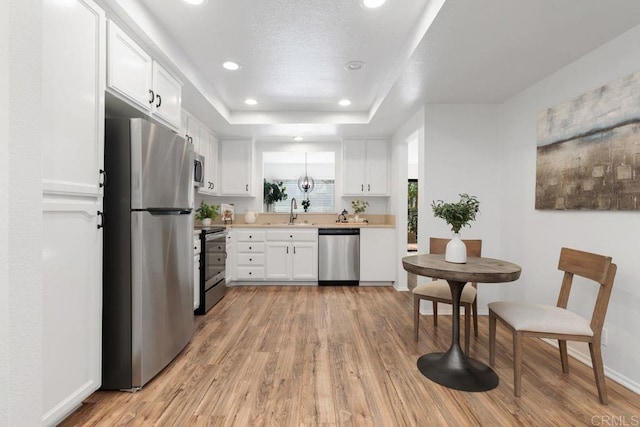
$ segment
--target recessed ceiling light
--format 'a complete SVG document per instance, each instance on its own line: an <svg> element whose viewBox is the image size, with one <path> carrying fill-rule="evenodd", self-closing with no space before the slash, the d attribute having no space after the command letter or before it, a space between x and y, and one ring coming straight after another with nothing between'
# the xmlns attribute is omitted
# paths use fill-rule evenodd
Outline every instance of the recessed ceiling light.
<svg viewBox="0 0 640 427"><path fill-rule="evenodd" d="M301 136L295 136L294 135L293 140L299 142L304 140L305 139Z"/></svg>
<svg viewBox="0 0 640 427"><path fill-rule="evenodd" d="M257 100L250 98L249 98L244 101L246 105L257 105Z"/></svg>
<svg viewBox="0 0 640 427"><path fill-rule="evenodd" d="M339 101L339 105L343 106L347 106L351 105L351 101L347 99L343 99Z"/></svg>
<svg viewBox="0 0 640 427"><path fill-rule="evenodd" d="M187 3L193 5L201 5L205 3L206 3L207 0L183 0Z"/></svg>
<svg viewBox="0 0 640 427"><path fill-rule="evenodd" d="M240 69L240 65L238 63L231 61L227 61L222 64L222 65L226 70L235 71Z"/></svg>
<svg viewBox="0 0 640 427"><path fill-rule="evenodd" d="M365 63L362 61L351 61L347 63L344 65L345 69L352 71L356 71L361 69L364 67Z"/></svg>
<svg viewBox="0 0 640 427"><path fill-rule="evenodd" d="M381 6L385 3L386 0L362 0L362 5L367 8L377 8Z"/></svg>

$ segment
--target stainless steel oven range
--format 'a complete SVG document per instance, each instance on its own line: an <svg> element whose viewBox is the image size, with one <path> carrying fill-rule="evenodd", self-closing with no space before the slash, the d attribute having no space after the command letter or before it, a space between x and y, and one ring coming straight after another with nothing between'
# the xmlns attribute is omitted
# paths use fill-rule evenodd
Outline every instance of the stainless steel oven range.
<svg viewBox="0 0 640 427"><path fill-rule="evenodd" d="M201 268L200 287L200 307L196 310L195 314L204 314L220 300L225 295L226 291L225 269L226 263L226 229L223 227L214 227L203 230L201 236L201 251L200 264Z"/></svg>

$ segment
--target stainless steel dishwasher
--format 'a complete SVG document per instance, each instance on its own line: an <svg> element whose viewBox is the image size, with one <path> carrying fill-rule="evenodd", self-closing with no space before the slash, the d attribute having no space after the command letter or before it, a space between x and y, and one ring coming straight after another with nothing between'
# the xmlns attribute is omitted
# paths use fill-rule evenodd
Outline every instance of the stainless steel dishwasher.
<svg viewBox="0 0 640 427"><path fill-rule="evenodd" d="M360 228L319 228L318 251L319 256L318 265L318 284L321 286L334 285L359 285L360 271Z"/></svg>

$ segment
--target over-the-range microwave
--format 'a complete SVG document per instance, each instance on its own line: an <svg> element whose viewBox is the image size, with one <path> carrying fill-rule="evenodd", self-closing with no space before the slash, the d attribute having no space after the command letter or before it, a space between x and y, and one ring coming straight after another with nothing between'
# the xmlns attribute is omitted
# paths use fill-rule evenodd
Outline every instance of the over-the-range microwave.
<svg viewBox="0 0 640 427"><path fill-rule="evenodd" d="M194 160L194 187L200 187L204 186L204 174L205 160L203 156L196 154Z"/></svg>

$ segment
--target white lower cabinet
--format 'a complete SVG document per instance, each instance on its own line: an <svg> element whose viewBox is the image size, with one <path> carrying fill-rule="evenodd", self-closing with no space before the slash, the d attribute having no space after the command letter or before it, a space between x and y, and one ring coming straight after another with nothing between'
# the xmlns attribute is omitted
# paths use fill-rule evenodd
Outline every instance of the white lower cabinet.
<svg viewBox="0 0 640 427"><path fill-rule="evenodd" d="M396 230L392 228L366 228L362 227L360 231L360 285L373 284L378 284L385 285L396 280L396 275L397 265L400 261L397 256L396 251Z"/></svg>
<svg viewBox="0 0 640 427"><path fill-rule="evenodd" d="M233 234L237 241L234 260L236 274L235 279L241 281L277 281L281 282L300 281L317 281L318 275L318 241L316 229L268 229L235 230Z"/></svg>
<svg viewBox="0 0 640 427"><path fill-rule="evenodd" d="M102 231L97 227L101 220L97 213L102 210L102 198L86 198L86 201L66 202L43 200L43 388L43 425L55 425L70 413L87 397L101 386L102 310Z"/></svg>
<svg viewBox="0 0 640 427"><path fill-rule="evenodd" d="M316 229L308 230L273 229L266 231L265 276L266 280L281 281L315 281L318 277L317 257L318 259L317 247L318 237Z"/></svg>
<svg viewBox="0 0 640 427"><path fill-rule="evenodd" d="M236 230L234 234L236 238L236 255L235 260L236 266L236 279L242 281L264 280L265 276L265 239L266 235L264 230L256 229L251 230Z"/></svg>

